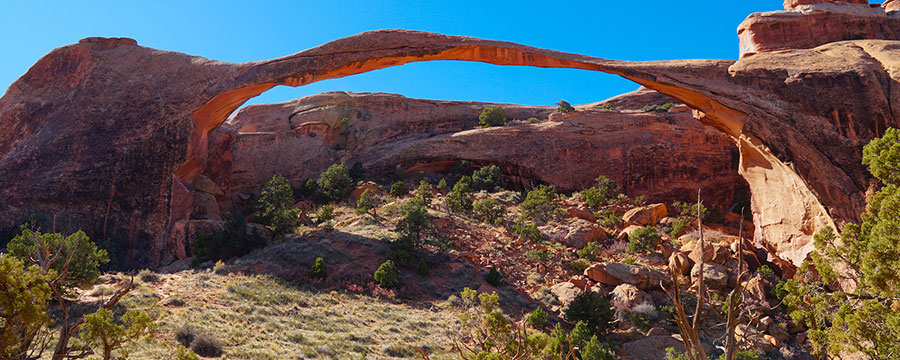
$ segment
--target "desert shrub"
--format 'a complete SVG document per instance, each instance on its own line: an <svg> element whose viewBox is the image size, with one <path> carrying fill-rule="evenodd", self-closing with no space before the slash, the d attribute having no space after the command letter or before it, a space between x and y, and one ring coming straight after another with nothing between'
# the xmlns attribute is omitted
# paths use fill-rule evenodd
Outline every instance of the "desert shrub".
<svg viewBox="0 0 900 360"><path fill-rule="evenodd" d="M432 185L426 181L422 180L417 188L415 193L415 197L421 199L426 207L430 206L434 198L433 189Z"/></svg>
<svg viewBox="0 0 900 360"><path fill-rule="evenodd" d="M614 310L609 299L598 294L590 292L582 292L573 300L565 311L566 319L571 322L583 321L590 330L595 334L600 334L608 330L614 318Z"/></svg>
<svg viewBox="0 0 900 360"><path fill-rule="evenodd" d="M560 206L556 202L557 194L554 186L541 185L536 188L528 192L525 200L519 205L524 217L540 224L546 223L548 221L562 217L562 211Z"/></svg>
<svg viewBox="0 0 900 360"><path fill-rule="evenodd" d="M579 273L583 273L590 265L590 261L586 260L588 259L577 259L571 262L569 266L574 272Z"/></svg>
<svg viewBox="0 0 900 360"><path fill-rule="evenodd" d="M483 128L498 126L503 126L506 121L506 116L505 112L502 108L498 107L493 107L489 108L485 108L479 116L479 125Z"/></svg>
<svg viewBox="0 0 900 360"><path fill-rule="evenodd" d="M502 186L502 172L499 167L493 165L480 168L473 173L472 178L472 188L475 190L481 190L492 191L498 187Z"/></svg>
<svg viewBox="0 0 900 360"><path fill-rule="evenodd" d="M142 339L150 335L155 330L155 325L152 319L145 313L135 310L130 310L124 313L118 320L114 319L113 312L108 309L100 308L94 313L85 315L79 338L81 342L91 348L97 354L101 354L104 360L108 360L113 358L112 352L118 350L123 358L128 356L122 349L125 344Z"/></svg>
<svg viewBox="0 0 900 360"><path fill-rule="evenodd" d="M595 209L601 206L608 204L615 196L618 190L618 185L607 177L601 175L596 180L596 185L584 190L580 192L586 204L590 207Z"/></svg>
<svg viewBox="0 0 900 360"><path fill-rule="evenodd" d="M411 237L416 245L420 244L422 237L422 232L432 227L431 221L426 208L424 200L418 197L414 197L402 205L400 211L401 217L396 226L395 231L406 237Z"/></svg>
<svg viewBox="0 0 900 360"><path fill-rule="evenodd" d="M416 270L417 273L422 276L428 276L430 273L430 269L427 262L423 259L421 260L420 260Z"/></svg>
<svg viewBox="0 0 900 360"><path fill-rule="evenodd" d="M549 316L547 312L541 307L538 307L528 315L528 323L532 328L540 330L545 328L548 324Z"/></svg>
<svg viewBox="0 0 900 360"><path fill-rule="evenodd" d="M154 283L159 281L159 275L153 272L148 269L143 269L145 270L141 270L138 274L138 277L142 282L147 283Z"/></svg>
<svg viewBox="0 0 900 360"><path fill-rule="evenodd" d="M204 231L198 234L197 238L192 244L194 252L197 257L194 263L201 263L207 261L226 260L235 257L245 255L256 249L267 245L265 240L254 228L248 231L248 227L242 215L233 213L227 213L222 215L225 222L222 228L211 233Z"/></svg>
<svg viewBox="0 0 900 360"><path fill-rule="evenodd" d="M326 200L333 201L337 201L342 199L348 195L352 190L353 182L349 170L344 163L332 165L322 173L316 182L322 195Z"/></svg>
<svg viewBox="0 0 900 360"><path fill-rule="evenodd" d="M311 268L310 275L313 278L317 278L324 281L327 277L327 265L322 257L317 257L314 263Z"/></svg>
<svg viewBox="0 0 900 360"><path fill-rule="evenodd" d="M199 332L193 327L189 325L184 325L175 330L175 338L178 343L184 346L190 346L193 342L195 338L199 335Z"/></svg>
<svg viewBox="0 0 900 360"><path fill-rule="evenodd" d="M514 233L521 238L534 243L540 242L543 238L543 236L536 224L530 223L525 223L520 221L511 226L513 233Z"/></svg>
<svg viewBox="0 0 900 360"><path fill-rule="evenodd" d="M650 105L645 106L640 109L641 111L650 112L667 112L675 105L672 103L666 103L662 104L658 104Z"/></svg>
<svg viewBox="0 0 900 360"><path fill-rule="evenodd" d="M589 242L581 249L576 252L578 257L589 261L594 261L598 258L599 253L602 249L602 245L598 242Z"/></svg>
<svg viewBox="0 0 900 360"><path fill-rule="evenodd" d="M474 208L474 214L476 218L485 223L499 225L506 215L506 208L498 199L490 197L474 203L473 210Z"/></svg>
<svg viewBox="0 0 900 360"><path fill-rule="evenodd" d="M770 278L774 277L774 271L767 265L763 265L758 268L757 269L756 271L765 278Z"/></svg>
<svg viewBox="0 0 900 360"><path fill-rule="evenodd" d="M360 196L357 202L357 213L370 213L373 219L377 219L377 208L379 204L379 201L372 189L366 189Z"/></svg>
<svg viewBox="0 0 900 360"><path fill-rule="evenodd" d="M26 267L22 260L8 254L0 253L0 326L0 358L9 359L16 359L25 358L42 336L46 335L45 326L49 321L46 311L51 297L51 290L48 284L56 275L52 273L45 273L38 265L31 265Z"/></svg>
<svg viewBox="0 0 900 360"><path fill-rule="evenodd" d="M416 241L410 236L401 236L390 243L388 251L388 258L398 265L403 266L409 266L413 264L413 259L416 247Z"/></svg>
<svg viewBox="0 0 900 360"><path fill-rule="evenodd" d="M217 357L223 354L223 345L221 341L216 338L204 333L196 336L192 342L190 347L193 352L203 357Z"/></svg>
<svg viewBox="0 0 900 360"><path fill-rule="evenodd" d="M655 250L661 240L656 227L650 226L646 226L636 230L629 236L629 240L626 251L631 253Z"/></svg>
<svg viewBox="0 0 900 360"><path fill-rule="evenodd" d="M616 227L622 223L622 217L616 214L616 212L612 210L601 210L598 217L598 221L602 226L609 227Z"/></svg>
<svg viewBox="0 0 900 360"><path fill-rule="evenodd" d="M537 262L542 265L545 265L550 259L550 255L547 250L539 249L533 249L525 253L525 258L528 260Z"/></svg>
<svg viewBox="0 0 900 360"><path fill-rule="evenodd" d="M452 190L445 199L445 202L449 212L459 214L466 213L473 210L473 204L469 196L472 192L470 184L472 179L467 176L463 176L454 186Z"/></svg>
<svg viewBox="0 0 900 360"><path fill-rule="evenodd" d="M324 205L318 210L316 214L316 218L317 222L321 223L329 221L334 219L334 206L330 205Z"/></svg>
<svg viewBox="0 0 900 360"><path fill-rule="evenodd" d="M535 124L540 122L540 120L534 117L529 117L526 121L527 124Z"/></svg>
<svg viewBox="0 0 900 360"><path fill-rule="evenodd" d="M638 263L633 257L627 256L629 257L625 257L622 261L623 263L631 265L638 265Z"/></svg>
<svg viewBox="0 0 900 360"><path fill-rule="evenodd" d="M615 352L606 345L602 343L596 335L593 335L583 346L581 352L581 360L615 360Z"/></svg>
<svg viewBox="0 0 900 360"><path fill-rule="evenodd" d="M499 271L495 268L490 268L484 276L485 281L489 284L496 287L500 286L502 283L502 276Z"/></svg>
<svg viewBox="0 0 900 360"><path fill-rule="evenodd" d="M262 186L260 195L256 202L255 206L258 213L257 217L261 223L265 224L277 234L284 234L292 230L297 224L299 210L290 208L294 205L293 190L287 180L279 174L275 174Z"/></svg>
<svg viewBox="0 0 900 360"><path fill-rule="evenodd" d="M602 104L601 109L608 110L616 110L616 106L610 103L607 103L603 105Z"/></svg>
<svg viewBox="0 0 900 360"><path fill-rule="evenodd" d="M389 194L396 197L400 197L406 195L409 191L407 187L403 181L395 181L390 187Z"/></svg>
<svg viewBox="0 0 900 360"><path fill-rule="evenodd" d="M447 189L448 185L446 180L445 178L441 178L441 179L437 185L436 188L439 190L443 190Z"/></svg>
<svg viewBox="0 0 900 360"><path fill-rule="evenodd" d="M472 166L473 166L471 162L467 160L460 160L454 164L451 170L452 173L457 174L465 175L469 174L472 170Z"/></svg>
<svg viewBox="0 0 900 360"><path fill-rule="evenodd" d="M201 358L194 352L187 349L183 346L179 345L176 349L174 356L174 360L201 360Z"/></svg>
<svg viewBox="0 0 900 360"><path fill-rule="evenodd" d="M387 289L391 289L396 287L400 284L399 271L393 261L387 260L378 267L373 276L376 283L381 287Z"/></svg>
<svg viewBox="0 0 900 360"><path fill-rule="evenodd" d="M39 260L35 258L39 247L46 247L50 251L57 250L56 256L51 256L49 264L40 265L43 269L51 270L58 275L63 273L63 277L55 282L67 293L76 287L87 287L93 285L100 274L99 269L101 265L109 261L106 251L98 248L82 230L67 236L57 233L43 233L27 229L23 229L21 233L10 241L7 247L8 254L24 261L28 261L38 265Z"/></svg>
<svg viewBox="0 0 900 360"><path fill-rule="evenodd" d="M673 238L677 238L685 233L689 229L690 225L690 220L686 218L677 218L672 222L671 229L669 235Z"/></svg>
<svg viewBox="0 0 900 360"><path fill-rule="evenodd" d="M677 201L672 204L676 213L680 215L681 217L689 219L696 219L699 206L700 212L701 220L705 221L708 220L710 212L708 208L707 208L702 204L693 203L693 204L682 202Z"/></svg>
<svg viewBox="0 0 900 360"><path fill-rule="evenodd" d="M555 104L558 105L558 106L556 110L557 113L567 113L571 112L575 110L573 106L568 102L564 100L561 100Z"/></svg>

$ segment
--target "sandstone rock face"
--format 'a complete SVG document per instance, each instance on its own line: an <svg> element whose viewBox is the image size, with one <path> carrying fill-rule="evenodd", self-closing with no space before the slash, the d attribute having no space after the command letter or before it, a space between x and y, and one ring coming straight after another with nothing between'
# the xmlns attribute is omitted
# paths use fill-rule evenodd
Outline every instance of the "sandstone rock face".
<svg viewBox="0 0 900 360"><path fill-rule="evenodd" d="M211 142L209 134L246 100L278 85L295 86L417 61L436 60L470 60L495 64L574 68L615 73L690 106L695 117L739 145L739 171L751 187L756 243L768 246L780 257L798 265L812 249L811 235L823 227L858 219L871 178L861 164L861 146L890 126L898 126L896 98L900 97L900 41L862 40L835 42L808 49L823 42L799 43L786 51L760 51L737 62L725 60L687 60L652 62L625 62L552 51L503 42L400 30L362 33L279 59L241 64L227 63L141 47L132 39L90 39L51 51L11 86L0 100L0 223L7 227L24 213L38 211L56 215L61 230L85 229L93 239L126 249L122 255L124 266L151 266L175 259L175 245L166 242L175 223L190 218L195 200L194 178L205 174L227 194L231 173L225 165L233 154L216 147L251 146L253 141L232 137ZM824 10L826 18L835 14L888 33L897 27L895 16L846 14L869 11L858 5L820 4L808 12L794 11L791 16L827 19L818 15L824 7L843 7L841 11ZM328 123L309 123L296 129L296 135L324 137L323 144L342 145L344 131ZM486 138L511 133L524 138L531 132L512 127L475 131ZM553 126L580 126L575 121L590 110L558 123L544 124L551 133L563 132ZM648 174L663 168L657 164L626 162L633 170L645 166ZM599 131L582 118L586 134ZM275 140L279 134L262 131L258 136ZM644 177L624 181L626 186L644 181ZM639 114L633 120L638 124L649 115ZM601 113L598 118L622 118ZM392 161L408 158L398 153ZM442 143L452 148L453 138Z"/></svg>
<svg viewBox="0 0 900 360"><path fill-rule="evenodd" d="M900 18L887 15L886 10L894 10L897 6L893 4L888 7L870 7L866 0L854 0L850 1L838 0L786 0L784 4L786 11L776 11L750 14L738 27L738 35L740 39L740 56L769 51L791 49L806 49L837 41L868 39L900 40Z"/></svg>
<svg viewBox="0 0 900 360"><path fill-rule="evenodd" d="M583 291L571 282L563 282L555 285L550 288L552 294L559 300L563 307L567 306Z"/></svg>
<svg viewBox="0 0 900 360"><path fill-rule="evenodd" d="M703 266L704 283L709 289L720 290L726 289L728 282L728 274L725 268L718 264L705 263ZM697 263L691 268L691 278L694 283L698 283L700 274L700 270L701 264Z"/></svg>
<svg viewBox="0 0 900 360"><path fill-rule="evenodd" d="M458 160L467 160L479 165L497 165L504 171L506 184L520 187L537 182L551 184L563 191L576 191L591 186L598 175L606 175L622 185L625 192L634 196L641 194L658 201L687 200L696 185L715 190L708 193L710 206L721 208L730 206L732 194L744 184L733 169L737 168L736 153L731 141L696 121L684 106L664 114L633 110L654 103L675 101L650 90L640 90L629 103L629 94L622 97L618 111L604 110L592 105L581 106L564 121L514 125L484 129L476 128L480 112L486 107L503 106L509 119L544 118L556 108L486 103L411 99L395 94L334 92L315 95L284 103L249 106L239 111L221 127L210 133L208 174L226 186L229 200L236 194L254 193L275 172L282 174L296 186L337 162L362 163L369 173L389 173L399 166L409 173L449 171ZM341 119L347 119L345 128L341 128ZM589 212L578 217L594 217Z"/></svg>

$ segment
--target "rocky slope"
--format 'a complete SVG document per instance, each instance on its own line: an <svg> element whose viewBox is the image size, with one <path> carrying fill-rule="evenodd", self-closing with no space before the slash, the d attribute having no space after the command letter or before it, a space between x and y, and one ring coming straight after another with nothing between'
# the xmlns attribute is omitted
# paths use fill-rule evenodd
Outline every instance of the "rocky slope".
<svg viewBox="0 0 900 360"><path fill-rule="evenodd" d="M818 228L856 219L864 205L864 194L872 179L860 163L862 144L898 123L895 112L900 64L897 55L900 41L864 40L833 42L814 48L767 52L762 50L737 62L725 60L690 60L647 62L614 61L523 46L512 43L400 30L385 30L359 34L289 56L268 61L234 64L137 46L132 39L91 39L52 51L12 85L0 101L0 206L0 224L12 224L19 215L33 210L56 214L58 227L86 228L95 239L116 239L128 265L160 264L174 257L165 240L173 224L190 216L194 201L194 181L209 165L209 132L223 123L244 101L277 85L299 86L323 79L340 77L415 61L438 60L469 60L504 65L577 68L618 74L669 96L695 109L698 120L721 131L740 147L740 173L748 181L752 194L757 240L773 246L779 255L798 264L812 248L811 237ZM899 20L890 15L883 21L892 29Z"/></svg>

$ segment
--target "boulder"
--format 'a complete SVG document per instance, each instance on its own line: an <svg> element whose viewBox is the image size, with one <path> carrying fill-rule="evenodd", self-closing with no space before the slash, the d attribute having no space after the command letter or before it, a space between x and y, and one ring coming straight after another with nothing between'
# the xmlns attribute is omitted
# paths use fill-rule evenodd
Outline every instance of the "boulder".
<svg viewBox="0 0 900 360"><path fill-rule="evenodd" d="M631 284L620 284L614 288L610 295L611 300L616 311L620 313L631 313L636 306L646 303L652 305L653 305L653 301L650 295Z"/></svg>
<svg viewBox="0 0 900 360"><path fill-rule="evenodd" d="M206 176L200 174L193 182L193 186L195 191L208 193L217 196L224 196L224 194L218 185Z"/></svg>
<svg viewBox="0 0 900 360"><path fill-rule="evenodd" d="M623 352L623 359L630 360L657 360L664 359L666 355L666 349L671 347L680 353L685 351L683 343L680 339L673 336L649 336L633 341L622 344Z"/></svg>
<svg viewBox="0 0 900 360"><path fill-rule="evenodd" d="M572 206L566 208L565 218L575 218L584 220L592 223L596 221L596 217L591 209L581 206Z"/></svg>
<svg viewBox="0 0 900 360"><path fill-rule="evenodd" d="M728 274L724 266L713 263L705 263L703 267L704 283L707 288L717 290L723 290L727 288L728 282ZM699 281L700 269L701 264L697 263L691 268L691 276L692 282L696 284Z"/></svg>
<svg viewBox="0 0 900 360"><path fill-rule="evenodd" d="M755 273L750 279L744 282L743 285L744 288L751 297L757 300L766 300L766 294L765 281L760 273Z"/></svg>
<svg viewBox="0 0 900 360"><path fill-rule="evenodd" d="M661 218L667 217L667 210L665 204L660 203L658 204L654 204L638 207L627 211L623 216L622 220L626 225L655 226Z"/></svg>
<svg viewBox="0 0 900 360"><path fill-rule="evenodd" d="M664 272L641 266L614 262L612 263L600 263L594 264L585 270L584 275L597 282L607 285L631 284L642 290L646 290L659 287L660 282L667 284L671 282L669 278Z"/></svg>
<svg viewBox="0 0 900 360"><path fill-rule="evenodd" d="M669 268L673 269L679 274L684 275L688 275L694 263L684 252L678 251L674 251L670 256L668 260L668 264Z"/></svg>
<svg viewBox="0 0 900 360"><path fill-rule="evenodd" d="M568 306L575 298L578 295L583 291L574 284L570 282L562 282L555 285L550 288L551 293L559 300L560 304L564 307Z"/></svg>
<svg viewBox="0 0 900 360"><path fill-rule="evenodd" d="M636 225L629 225L624 228L617 236L618 239L624 240L628 240L633 233L637 230L643 227L644 226Z"/></svg>
<svg viewBox="0 0 900 360"><path fill-rule="evenodd" d="M590 242L601 241L608 239L605 229L590 222L580 219L578 219L568 224L568 230L562 241L567 246L580 249Z"/></svg>
<svg viewBox="0 0 900 360"><path fill-rule="evenodd" d="M718 243L711 243L708 239L705 243L703 254L703 260L708 263L724 264L732 255L728 246ZM701 256L700 242L697 240L685 242L680 251L686 252L691 260L695 263L700 262Z"/></svg>

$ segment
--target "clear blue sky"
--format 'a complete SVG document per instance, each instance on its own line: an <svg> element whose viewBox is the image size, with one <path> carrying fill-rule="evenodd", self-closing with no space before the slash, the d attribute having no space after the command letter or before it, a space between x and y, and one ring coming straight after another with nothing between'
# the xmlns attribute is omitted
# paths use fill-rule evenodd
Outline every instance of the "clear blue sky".
<svg viewBox="0 0 900 360"><path fill-rule="evenodd" d="M737 26L749 13L781 9L781 0L721 1L659 1L488 1L309 1L6 1L0 4L0 49L0 89L4 90L42 56L54 48L92 36L135 38L143 46L188 53L222 61L241 62L279 57L360 32L377 29L401 28L516 42L527 45L620 60L657 60L698 58L737 59L738 49ZM478 63L441 61L414 63L345 78L324 81L298 88L278 87L250 101L254 103L283 101L324 91L391 92L419 98L488 101L544 105L563 99L578 104L598 101L637 88L635 84L617 77L590 71L500 66Z"/></svg>

